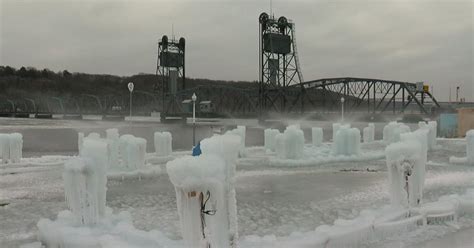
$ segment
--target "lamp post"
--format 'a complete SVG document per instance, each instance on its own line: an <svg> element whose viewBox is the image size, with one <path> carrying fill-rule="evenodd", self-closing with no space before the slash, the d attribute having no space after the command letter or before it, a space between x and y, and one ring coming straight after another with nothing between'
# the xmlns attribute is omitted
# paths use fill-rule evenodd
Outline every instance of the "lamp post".
<svg viewBox="0 0 474 248"><path fill-rule="evenodd" d="M129 82L128 85L127 84L130 94L130 124L132 120L132 93L134 89L134 84L133 82Z"/></svg>
<svg viewBox="0 0 474 248"><path fill-rule="evenodd" d="M345 100L344 97L341 97L340 102L341 100L341 123L345 122L344 121L344 104Z"/></svg>
<svg viewBox="0 0 474 248"><path fill-rule="evenodd" d="M196 120L195 115L195 105L197 98L196 94L194 92L191 98L191 99L193 103L193 148L195 145L195 124Z"/></svg>

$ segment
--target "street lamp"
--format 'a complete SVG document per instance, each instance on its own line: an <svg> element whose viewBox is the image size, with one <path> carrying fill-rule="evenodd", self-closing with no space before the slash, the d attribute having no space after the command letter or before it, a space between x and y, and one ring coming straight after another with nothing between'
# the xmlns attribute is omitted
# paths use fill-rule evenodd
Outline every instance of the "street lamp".
<svg viewBox="0 0 474 248"><path fill-rule="evenodd" d="M196 94L194 92L191 98L191 99L193 103L193 148L195 145L195 124L196 120L195 115L195 105L197 98Z"/></svg>
<svg viewBox="0 0 474 248"><path fill-rule="evenodd" d="M130 93L130 125L132 121L132 93L134 88L134 84L133 82L129 82L127 86L128 86L128 89Z"/></svg>
<svg viewBox="0 0 474 248"><path fill-rule="evenodd" d="M340 102L341 100L341 118L342 116L341 120L342 118L341 123L345 122L344 121L344 104L345 100L344 97L341 97Z"/></svg>

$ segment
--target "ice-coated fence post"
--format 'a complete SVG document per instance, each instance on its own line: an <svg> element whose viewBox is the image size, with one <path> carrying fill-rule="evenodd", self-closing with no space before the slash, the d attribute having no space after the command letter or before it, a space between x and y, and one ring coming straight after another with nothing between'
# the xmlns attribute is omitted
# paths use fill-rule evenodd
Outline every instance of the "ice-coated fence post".
<svg viewBox="0 0 474 248"><path fill-rule="evenodd" d="M323 129L318 127L313 127L312 130L312 142L313 146L321 146L323 141Z"/></svg>
<svg viewBox="0 0 474 248"><path fill-rule="evenodd" d="M166 156L170 156L172 152L172 136L170 132L155 132L154 135L154 143L155 151L156 155L162 157Z"/></svg>

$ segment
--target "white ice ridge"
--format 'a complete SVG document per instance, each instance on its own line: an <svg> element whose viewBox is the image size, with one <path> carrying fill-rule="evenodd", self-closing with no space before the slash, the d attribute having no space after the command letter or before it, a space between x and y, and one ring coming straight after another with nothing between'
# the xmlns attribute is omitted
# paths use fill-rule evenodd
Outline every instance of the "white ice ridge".
<svg viewBox="0 0 474 248"><path fill-rule="evenodd" d="M275 151L275 147L276 137L280 133L278 129L265 129L264 132L264 146L266 151L270 151L274 152Z"/></svg>
<svg viewBox="0 0 474 248"><path fill-rule="evenodd" d="M81 157L72 159L65 163L63 175L66 199L67 204L73 215L75 216L76 224L81 225L95 225L105 213L106 189L107 178L106 175L106 169L108 162L108 145L105 141L90 139L85 139L83 145Z"/></svg>
<svg viewBox="0 0 474 248"><path fill-rule="evenodd" d="M285 159L299 159L303 157L304 142L305 142L304 138L304 134L302 130L298 126L294 125L291 125L286 128L286 130L281 134L276 135L275 147L275 151L278 158Z"/></svg>
<svg viewBox="0 0 474 248"><path fill-rule="evenodd" d="M355 128L350 128L347 124L339 127L334 140L332 149L334 154L337 155L351 156L352 155L360 155L360 133L359 129Z"/></svg>
<svg viewBox="0 0 474 248"><path fill-rule="evenodd" d="M416 140L416 133L411 137L406 136L405 141L394 143L388 146L385 151L386 155L386 160L389 177L389 192L392 205L404 207L416 207L420 205L422 200L426 160L426 150L422 147L422 143Z"/></svg>
<svg viewBox="0 0 474 248"><path fill-rule="evenodd" d="M155 132L154 135L154 142L155 152L157 156L161 157L170 156L172 152L172 136L170 132Z"/></svg>
<svg viewBox="0 0 474 248"><path fill-rule="evenodd" d="M182 234L186 245L190 247L224 247L237 247L237 224L235 192L234 186L235 180L235 162L237 158L240 141L240 136L227 134L222 136L214 136L201 142L202 155L193 157L187 156L168 162L166 168L171 181L175 187ZM201 222L202 217L205 221Z"/></svg>
<svg viewBox="0 0 474 248"><path fill-rule="evenodd" d="M375 139L375 128L374 123L369 123L367 127L363 128L363 142L366 143L373 142Z"/></svg>
<svg viewBox="0 0 474 248"><path fill-rule="evenodd" d="M143 168L145 164L146 148L146 140L142 138L136 137L132 135L126 134L128 135L122 135L120 138L119 146L122 163L122 167L130 170L134 170L138 169Z"/></svg>
<svg viewBox="0 0 474 248"><path fill-rule="evenodd" d="M1 162L5 164L8 163L20 163L22 158L23 141L23 137L21 133L12 133L10 134L0 133L0 154Z"/></svg>
<svg viewBox="0 0 474 248"><path fill-rule="evenodd" d="M400 141L400 134L404 133L409 132L411 131L409 127L406 125L402 123L393 122L389 122L383 129L383 141L388 144Z"/></svg>
<svg viewBox="0 0 474 248"><path fill-rule="evenodd" d="M428 150L432 150L435 149L436 145L437 131L437 122L435 121L428 121L428 123L422 121L418 123L420 129L423 129L428 130Z"/></svg>
<svg viewBox="0 0 474 248"><path fill-rule="evenodd" d="M474 129L473 129L466 131L466 138L465 136L466 142L466 157L458 157L452 156L449 158L449 162L455 164L465 164L474 165Z"/></svg>
<svg viewBox="0 0 474 248"><path fill-rule="evenodd" d="M313 127L312 130L312 142L313 146L321 146L323 141L323 129L319 127Z"/></svg>

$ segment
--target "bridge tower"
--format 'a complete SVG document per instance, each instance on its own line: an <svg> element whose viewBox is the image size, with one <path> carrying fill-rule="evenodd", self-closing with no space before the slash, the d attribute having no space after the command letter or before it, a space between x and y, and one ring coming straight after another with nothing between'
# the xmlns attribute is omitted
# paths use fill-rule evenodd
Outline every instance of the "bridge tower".
<svg viewBox="0 0 474 248"><path fill-rule="evenodd" d="M179 40L171 39L170 41L165 34L158 44L158 52L156 72L158 79L154 86L154 91L157 93L162 94L162 106L161 113L162 117L165 117L167 113L180 113L180 103L177 102L176 95L177 92L186 89L185 64L185 40L182 36Z"/></svg>
<svg viewBox="0 0 474 248"><path fill-rule="evenodd" d="M283 16L276 19L264 12L259 15L259 98L260 113L270 111L282 112L289 111L296 103L291 101L296 97L290 96L296 92L287 90L289 86L298 84L303 82L303 78L300 67L298 57L295 33L295 23ZM303 101L300 101L301 109L303 109ZM304 93L304 88L301 88L300 94ZM302 99L300 96L295 99Z"/></svg>

